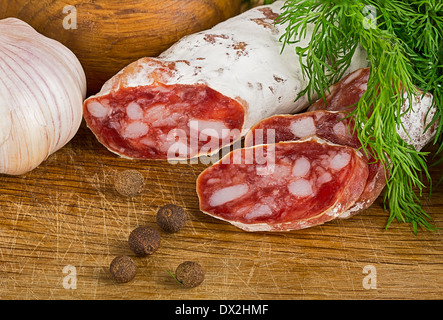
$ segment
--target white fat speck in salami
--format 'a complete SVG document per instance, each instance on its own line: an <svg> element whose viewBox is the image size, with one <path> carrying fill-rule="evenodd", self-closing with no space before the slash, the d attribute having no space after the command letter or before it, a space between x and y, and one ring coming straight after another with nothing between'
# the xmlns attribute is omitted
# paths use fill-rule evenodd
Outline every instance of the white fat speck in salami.
<svg viewBox="0 0 443 320"><path fill-rule="evenodd" d="M343 83L344 85L348 85L352 83L352 82L356 80L360 80L363 72L363 70L361 69L354 72L348 76L343 79Z"/></svg>
<svg viewBox="0 0 443 320"><path fill-rule="evenodd" d="M316 133L316 129L314 121L315 120L311 117L304 117L306 118L301 118L300 120L292 122L290 127L291 131L295 136L299 138L303 138L311 136L315 134Z"/></svg>
<svg viewBox="0 0 443 320"><path fill-rule="evenodd" d="M230 131L223 123L223 122L212 121L196 120L191 120L189 124L190 129L196 131L206 136L210 136L212 137L225 139L229 135Z"/></svg>
<svg viewBox="0 0 443 320"><path fill-rule="evenodd" d="M273 214L271 209L268 205L264 204L257 204L257 205L252 208L253 209L248 210L248 212L245 216L245 219L248 220L254 219L259 217L261 218L270 216Z"/></svg>
<svg viewBox="0 0 443 320"><path fill-rule="evenodd" d="M333 132L338 136L345 136L346 134L346 128L344 123L342 122L337 122L333 127Z"/></svg>
<svg viewBox="0 0 443 320"><path fill-rule="evenodd" d="M142 110L139 104L135 102L132 102L127 106L126 111L129 118L129 119L134 120L138 120L142 119L144 115Z"/></svg>
<svg viewBox="0 0 443 320"><path fill-rule="evenodd" d="M347 153L338 153L331 159L330 164L330 168L334 170L339 170L346 166L349 162L351 158L351 156Z"/></svg>
<svg viewBox="0 0 443 320"><path fill-rule="evenodd" d="M249 187L245 184L240 184L242 185L238 185L232 186L217 190L210 198L209 200L209 204L213 207L219 206L226 203L241 197L248 192Z"/></svg>
<svg viewBox="0 0 443 320"><path fill-rule="evenodd" d="M298 177L302 177L308 174L310 170L311 165L309 161L306 158L302 157L295 161L295 163L292 169L292 173L293 175Z"/></svg>
<svg viewBox="0 0 443 320"><path fill-rule="evenodd" d="M137 121L133 121L135 122L131 122L124 127L124 131L122 132L122 136L126 138L132 139L139 138L145 136L148 132L149 128L148 127L145 123Z"/></svg>
<svg viewBox="0 0 443 320"><path fill-rule="evenodd" d="M299 112L308 107L308 100L304 97L297 99L298 94L307 86L307 80L302 74L298 56L293 46L282 51L280 39L288 25L274 23L285 1L276 1L270 5L255 7L208 30L186 36L157 57L145 57L131 63L106 82L99 93L88 98L84 104L84 117L88 126L100 142L110 150L124 157L142 159L168 159L168 142L163 140L171 129L179 129L186 137L187 153L180 155L185 159L214 154L222 148L240 140L252 126L264 118L277 114ZM128 136L124 127L131 124L129 120L143 121L149 128L148 134L141 137ZM359 48L354 52L353 62L349 72L356 68L367 66L366 53ZM189 123L196 120L204 127L196 136L198 141L192 141L193 137ZM312 34L310 26L300 46L308 43ZM110 101L110 112L99 107L104 99ZM307 126L302 134L308 134L311 127ZM116 120L120 127L112 125ZM208 141L212 147L207 148Z"/></svg>
<svg viewBox="0 0 443 320"><path fill-rule="evenodd" d="M367 83L361 83L363 84L359 85L359 89L362 91L366 91L367 89Z"/></svg>
<svg viewBox="0 0 443 320"><path fill-rule="evenodd" d="M290 193L297 197L303 197L312 196L313 194L312 186L310 181L308 180L302 179L298 179L298 180L291 182L288 187Z"/></svg>
<svg viewBox="0 0 443 320"><path fill-rule="evenodd" d="M350 147L333 144L317 138L310 138L304 140L284 142L268 145L261 145L235 150L200 174L197 180L197 191L202 211L219 219L227 221L246 231L288 231L318 225L334 219L353 205L364 189L368 175L368 165L359 152ZM262 154L272 147L275 157L271 164L277 169L267 175L257 174L255 168L263 165L254 160L254 154ZM329 157L331 162L335 161L331 155L340 155L341 159L336 169L322 166L320 158ZM304 173L304 177L296 177L292 173L294 167ZM309 161L309 167L304 163Z"/></svg>
<svg viewBox="0 0 443 320"><path fill-rule="evenodd" d="M329 182L332 180L332 175L328 172L324 172L324 173L320 175L317 179L316 183L320 185L324 183Z"/></svg>
<svg viewBox="0 0 443 320"><path fill-rule="evenodd" d="M92 102L88 104L88 112L93 116L97 118L103 118L107 116L109 110L99 102Z"/></svg>

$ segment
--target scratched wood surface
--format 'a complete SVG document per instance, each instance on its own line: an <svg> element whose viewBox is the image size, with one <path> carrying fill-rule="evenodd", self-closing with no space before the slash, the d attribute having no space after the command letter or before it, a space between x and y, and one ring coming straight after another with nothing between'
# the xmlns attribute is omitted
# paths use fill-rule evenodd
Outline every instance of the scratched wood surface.
<svg viewBox="0 0 443 320"><path fill-rule="evenodd" d="M337 220L314 228L284 233L248 233L199 212L195 185L196 176L207 166L202 164L182 164L172 165L166 162L133 161L119 158L101 146L87 128L83 125L74 139L65 147L32 172L20 177L0 176L0 299L392 299L443 299L443 240L441 231L434 232L420 231L416 237L408 225L395 223L386 231L384 228L387 216L379 201L365 212L347 220ZM188 215L187 225L177 234L168 234L161 231L162 241L160 249L150 257L135 257L127 246L127 239L131 230L140 225L156 226L155 215L158 208L168 202L184 206ZM201 286L191 289L182 288L168 273L185 260L198 261L206 270L206 278ZM126 169L137 169L145 177L145 187L140 194L132 198L123 197L114 190L114 179L117 173ZM132 283L118 284L111 280L108 269L110 261L119 254L132 255L138 267L138 272ZM443 188L439 187L430 200L424 199L425 208L432 216L439 227L443 227ZM376 276L375 288L365 289L365 266L372 266L371 275ZM439 177L443 170L436 167L431 169L433 177ZM76 288L67 279L76 275Z"/></svg>

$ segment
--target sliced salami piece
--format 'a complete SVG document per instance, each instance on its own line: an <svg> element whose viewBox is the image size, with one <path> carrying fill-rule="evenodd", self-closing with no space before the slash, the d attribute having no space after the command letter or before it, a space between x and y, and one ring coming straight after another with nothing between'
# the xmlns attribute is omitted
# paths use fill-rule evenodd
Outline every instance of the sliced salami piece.
<svg viewBox="0 0 443 320"><path fill-rule="evenodd" d="M351 73L329 88L329 92L325 92L326 101L322 98L318 100L309 107L308 111L320 110L341 111L352 111L363 95L366 91L370 72L370 68L361 68Z"/></svg>
<svg viewBox="0 0 443 320"><path fill-rule="evenodd" d="M412 102L411 108L409 100L407 98L405 104L402 108L402 123L403 127L399 126L397 130L400 137L413 146L416 150L420 151L432 140L436 133L437 123L435 123L425 131L425 130L431 122L437 110L435 106L433 108L433 98L431 94L417 89L417 94ZM362 96L366 91L371 68L362 68L351 73L329 88L329 92L325 92L326 100L320 99L309 107L308 111L322 110L339 111L350 111L354 109Z"/></svg>
<svg viewBox="0 0 443 320"><path fill-rule="evenodd" d="M247 147L273 141L277 142L284 141L295 141L313 136L315 136L336 144L348 146L357 149L361 149L360 141L354 131L354 125L352 121L346 117L347 113L332 111L319 110L293 115L281 115L273 116L263 120L254 126L251 130L245 137L245 146ZM368 165L368 176L364 190L356 202L347 210L342 213L338 218L348 218L365 209L371 206L383 190L386 184L385 169L383 164L372 156L370 149L364 156Z"/></svg>
<svg viewBox="0 0 443 320"><path fill-rule="evenodd" d="M368 167L366 161L356 149L327 142L317 138L310 138L305 140L276 143L235 150L201 173L197 180L197 191L200 202L200 209L211 216L224 220L246 231L285 231L301 229L325 223L339 216L356 202L364 189L368 174Z"/></svg>
<svg viewBox="0 0 443 320"><path fill-rule="evenodd" d="M288 48L281 52L280 36L285 32L285 26L273 22L281 12L284 1L276 1L271 5L259 6L226 21L208 30L185 37L157 58L143 58L129 65L104 84L100 92L86 100L84 106L84 117L88 126L102 144L112 151L124 157L144 159L187 159L202 155L213 154L223 147L241 139L253 124L274 114L299 112L307 107L307 99L294 100L306 84L294 48ZM367 65L364 51L357 49L350 71ZM306 42L311 38L308 31Z"/></svg>
<svg viewBox="0 0 443 320"><path fill-rule="evenodd" d="M112 151L127 158L150 159L180 159L197 156L202 149L210 152L218 149L221 144L230 144L240 137L240 131L243 125L245 112L244 108L237 102L204 85L176 85L170 86L157 83L156 85L137 88L126 88L111 92L107 95L90 99L86 104L84 116L89 127L96 135L102 143Z"/></svg>

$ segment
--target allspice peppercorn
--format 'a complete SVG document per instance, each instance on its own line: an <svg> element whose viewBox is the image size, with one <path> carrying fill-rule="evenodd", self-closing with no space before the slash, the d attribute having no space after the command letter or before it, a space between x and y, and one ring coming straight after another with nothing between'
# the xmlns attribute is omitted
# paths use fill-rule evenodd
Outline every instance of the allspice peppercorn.
<svg viewBox="0 0 443 320"><path fill-rule="evenodd" d="M172 233L178 232L184 225L186 221L186 214L183 208L179 206L172 204L167 204L162 207L158 210L156 220L157 218L157 223L164 231Z"/></svg>
<svg viewBox="0 0 443 320"><path fill-rule="evenodd" d="M197 287L199 285L203 282L205 275L204 270L201 265L195 262L191 261L185 261L178 266L176 270L175 277L184 287L189 288Z"/></svg>
<svg viewBox="0 0 443 320"><path fill-rule="evenodd" d="M111 263L109 268L112 278L117 282L121 283L125 283L130 281L136 276L137 269L136 265L132 258L128 256L121 255L114 258Z"/></svg>
<svg viewBox="0 0 443 320"><path fill-rule="evenodd" d="M114 182L115 190L120 194L124 196L131 197L137 195L141 190L144 184L144 178L142 174L136 170L130 169L119 172Z"/></svg>
<svg viewBox="0 0 443 320"><path fill-rule="evenodd" d="M142 256L150 255L154 253L158 249L160 245L161 239L160 235L157 230L150 227L144 226L140 226L135 229L130 233L128 241L130 249L136 254Z"/></svg>

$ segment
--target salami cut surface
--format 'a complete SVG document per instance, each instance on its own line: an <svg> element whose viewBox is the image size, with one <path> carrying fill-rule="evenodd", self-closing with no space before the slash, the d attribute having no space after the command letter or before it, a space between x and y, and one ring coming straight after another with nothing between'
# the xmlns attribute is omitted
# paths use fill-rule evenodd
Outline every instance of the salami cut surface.
<svg viewBox="0 0 443 320"><path fill-rule="evenodd" d="M185 37L156 58L143 58L129 65L105 83L100 92L84 102L84 117L88 126L102 144L112 151L124 157L143 159L187 159L202 155L214 154L221 148L241 139L251 126L263 119L275 114L298 112L308 107L307 99L294 100L307 83L300 69L299 59L293 46L282 51L281 35L285 32L285 25L275 24L275 20L280 14L284 1L276 1L272 5L260 6L219 24L211 29ZM364 50L358 49L355 54L349 72L368 65ZM305 42L309 41L311 32L307 32Z"/></svg>
<svg viewBox="0 0 443 320"><path fill-rule="evenodd" d="M245 146L247 147L260 144L270 140L277 142L286 141L295 141L308 138L314 136L330 142L336 144L348 146L360 150L361 146L360 142L354 130L354 125L344 112L319 110L293 115L276 115L263 120L251 128L251 130L245 137ZM367 152L362 151L364 158L368 165L368 175L363 192L353 206L342 213L338 218L348 218L361 211L370 207L380 194L386 185L386 178L384 165L373 157L371 150L367 150ZM272 134L272 138L268 136Z"/></svg>
<svg viewBox="0 0 443 320"><path fill-rule="evenodd" d="M314 137L303 140L261 145L235 150L202 172L197 180L197 191L200 202L200 209L211 216L224 220L246 231L285 231L301 229L325 223L339 216L356 202L365 188L368 172L367 162L356 149L331 143Z"/></svg>

